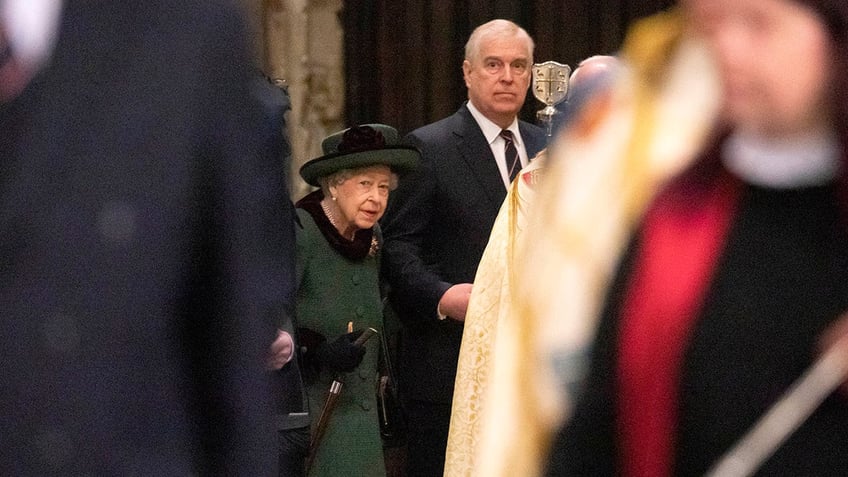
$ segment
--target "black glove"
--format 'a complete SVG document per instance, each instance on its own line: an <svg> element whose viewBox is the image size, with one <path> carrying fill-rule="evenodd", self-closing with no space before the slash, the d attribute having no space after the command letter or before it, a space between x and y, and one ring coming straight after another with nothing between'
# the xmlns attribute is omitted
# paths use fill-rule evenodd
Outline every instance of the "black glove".
<svg viewBox="0 0 848 477"><path fill-rule="evenodd" d="M361 362L365 353L365 348L353 343L362 334L363 329L339 336L335 341L329 343L324 335L307 328L298 328L297 334L303 357L304 364L316 372L322 368L329 368L334 371L349 372L356 368Z"/></svg>
<svg viewBox="0 0 848 477"><path fill-rule="evenodd" d="M316 356L317 360L320 364L328 366L335 371L348 372L352 371L362 362L366 349L362 346L354 344L354 341L362 334L363 330L359 330L342 335L332 342L325 342L320 344L316 351Z"/></svg>

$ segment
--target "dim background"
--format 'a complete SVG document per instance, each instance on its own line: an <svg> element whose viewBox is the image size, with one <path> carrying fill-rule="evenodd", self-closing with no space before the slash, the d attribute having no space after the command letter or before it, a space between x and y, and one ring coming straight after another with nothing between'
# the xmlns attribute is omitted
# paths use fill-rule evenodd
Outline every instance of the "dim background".
<svg viewBox="0 0 848 477"><path fill-rule="evenodd" d="M526 29L536 42L534 62L557 61L575 67L580 60L596 54L615 54L621 45L629 25L635 20L668 8L675 2L668 0L498 0L492 1L444 0L242 0L250 11L255 33L259 66L269 76L286 79L293 107L288 120L294 153L292 159L293 195L296 199L308 190L296 174L302 163L321 155L320 141L328 134L356 124L378 122L395 126L402 134L454 113L467 97L461 70L465 43L474 27L495 18L510 19ZM520 117L533 123L542 104L529 93Z"/></svg>

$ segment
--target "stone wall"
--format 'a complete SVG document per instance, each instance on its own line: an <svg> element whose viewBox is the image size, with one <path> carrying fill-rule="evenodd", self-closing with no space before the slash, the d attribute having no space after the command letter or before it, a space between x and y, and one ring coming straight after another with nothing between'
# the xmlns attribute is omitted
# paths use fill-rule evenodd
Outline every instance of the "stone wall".
<svg viewBox="0 0 848 477"><path fill-rule="evenodd" d="M309 189L297 172L304 162L322 155L320 144L323 137L344 127L344 94L343 33L339 18L343 0L243 0L253 27L258 64L269 77L285 80L291 97L292 109L288 117L289 132L293 150L291 178L293 200L302 197Z"/></svg>

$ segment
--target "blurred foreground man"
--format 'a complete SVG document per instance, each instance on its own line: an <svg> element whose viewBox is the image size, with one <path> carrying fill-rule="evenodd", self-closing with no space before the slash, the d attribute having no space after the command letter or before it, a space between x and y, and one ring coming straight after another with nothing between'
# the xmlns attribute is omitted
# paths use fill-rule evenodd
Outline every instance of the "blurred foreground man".
<svg viewBox="0 0 848 477"><path fill-rule="evenodd" d="M285 270L290 226L281 212L286 200L280 163L261 154L262 115L248 88L253 75L237 8L225 1L7 1L0 6L0 112L0 340L5 365L0 380L0 475L273 475L277 466L273 414L263 364L287 287Z"/></svg>
<svg viewBox="0 0 848 477"><path fill-rule="evenodd" d="M597 333L591 346L592 361L585 384L574 400L573 413L554 445L547 475L695 476L762 475L843 475L848 467L848 397L834 389L844 382L848 355L848 174L848 62L848 3L841 0L680 0L677 12L644 20L633 27L623 54L641 80L632 82L633 128L623 134L595 136L610 145L619 136L630 140L617 164L631 176L618 189L632 196L618 222L620 256L606 263L612 272L605 284L598 280ZM718 87L712 119L691 117L696 101L709 91L701 81L713 76ZM810 369L819 369L821 351L841 359L842 365L826 367L789 402L783 398ZM689 70L690 78L672 85L683 64L698 66L681 55L687 44L700 47L709 62ZM624 114L626 103L613 101L606 118ZM694 125L707 134L694 141L683 136ZM675 90L693 97L684 101L668 101ZM659 176L654 173L672 161L679 167ZM792 76L785 75L786 64L794 65Z"/></svg>

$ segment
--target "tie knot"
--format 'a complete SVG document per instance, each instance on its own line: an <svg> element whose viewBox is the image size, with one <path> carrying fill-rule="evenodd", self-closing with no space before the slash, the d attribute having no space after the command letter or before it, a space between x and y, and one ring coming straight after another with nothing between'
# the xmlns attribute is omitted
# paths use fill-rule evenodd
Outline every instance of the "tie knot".
<svg viewBox="0 0 848 477"><path fill-rule="evenodd" d="M504 140L512 142L513 140L513 133L509 130L504 129L500 132L500 136L505 139Z"/></svg>

